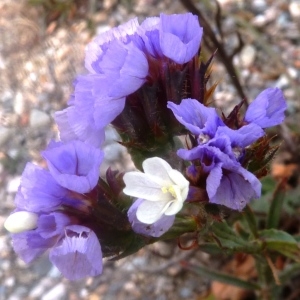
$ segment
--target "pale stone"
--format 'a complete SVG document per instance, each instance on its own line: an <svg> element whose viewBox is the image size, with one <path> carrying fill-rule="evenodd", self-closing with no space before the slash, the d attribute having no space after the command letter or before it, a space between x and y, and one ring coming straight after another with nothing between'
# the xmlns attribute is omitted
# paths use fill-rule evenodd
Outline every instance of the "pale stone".
<svg viewBox="0 0 300 300"><path fill-rule="evenodd" d="M256 55L256 49L251 45L246 45L242 50L240 54L240 61L242 66L248 68L246 67L250 67L253 63L255 59Z"/></svg>
<svg viewBox="0 0 300 300"><path fill-rule="evenodd" d="M4 145L7 141L11 138L13 130L11 128L7 128L0 125L0 146Z"/></svg>
<svg viewBox="0 0 300 300"><path fill-rule="evenodd" d="M66 295L66 288L63 283L59 283L46 293L41 299L42 300L51 300L64 299Z"/></svg>
<svg viewBox="0 0 300 300"><path fill-rule="evenodd" d="M34 128L45 127L50 125L51 121L51 119L49 115L44 112L41 111L36 109L34 109L31 111L30 118L30 127Z"/></svg>
<svg viewBox="0 0 300 300"><path fill-rule="evenodd" d="M299 21L300 15L300 1L294 1L289 4L289 11L292 17L297 20Z"/></svg>

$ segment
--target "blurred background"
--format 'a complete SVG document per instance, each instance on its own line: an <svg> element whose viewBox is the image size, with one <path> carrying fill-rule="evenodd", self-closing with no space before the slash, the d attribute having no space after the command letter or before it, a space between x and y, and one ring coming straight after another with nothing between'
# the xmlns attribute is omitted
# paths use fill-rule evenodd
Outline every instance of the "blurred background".
<svg viewBox="0 0 300 300"><path fill-rule="evenodd" d="M158 243L141 250L136 254L117 262L106 262L102 276L73 283L61 277L59 271L51 265L46 255L27 267L13 252L9 236L3 227L4 220L14 208L14 196L19 184L21 174L27 161L43 164L39 152L44 149L50 140L57 137L57 128L53 121L53 113L64 108L72 91L72 83L76 75L84 73L84 49L88 42L96 35L135 17L141 21L148 16L157 16L162 12L167 14L182 13L189 10L200 16L200 22L204 29L203 57L208 57L218 48L212 69L212 83L218 83L213 99L216 105L225 113L244 98L250 103L266 87L278 87L282 89L289 105L285 124L274 131L284 141L279 154L272 165L273 178L289 178L289 188L298 200L300 194L297 190L299 161L300 51L300 0L197 0L191 1L163 0L0 0L0 300L39 299L46 300L155 299L159 300L194 299L246 299L245 295L223 286L211 286L209 280L182 269L179 261L186 260L218 268L222 259L214 261L198 250L181 251L174 243ZM115 138L112 132L105 146L108 163L114 162L121 165L126 157L126 150L114 142ZM251 263L246 262L243 269L235 268L238 276L251 274ZM299 232L299 215L295 222ZM300 293L294 297L285 299L300 299ZM209 293L213 298L206 298Z"/></svg>

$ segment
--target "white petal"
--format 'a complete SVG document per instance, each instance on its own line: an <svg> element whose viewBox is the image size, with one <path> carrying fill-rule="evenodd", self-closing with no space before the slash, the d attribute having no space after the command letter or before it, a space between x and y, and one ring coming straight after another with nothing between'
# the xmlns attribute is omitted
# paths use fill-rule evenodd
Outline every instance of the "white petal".
<svg viewBox="0 0 300 300"><path fill-rule="evenodd" d="M172 169L172 168L167 162L162 159L158 157L155 157L147 159L143 162L143 168L145 173L153 176L159 179L163 186L168 186L172 184L172 182L170 178L169 173Z"/></svg>
<svg viewBox="0 0 300 300"><path fill-rule="evenodd" d="M189 186L189 183L185 177L178 171L174 169L173 169L169 171L169 176L173 182L174 183L180 187L183 188Z"/></svg>
<svg viewBox="0 0 300 300"><path fill-rule="evenodd" d="M123 179L126 185L126 187L122 190L125 194L133 197L142 198L146 200L153 201L157 201L164 200L162 201L172 200L172 195L169 193L163 193L162 188L163 187L153 180L153 176L139 172L129 172L124 175Z"/></svg>
<svg viewBox="0 0 300 300"><path fill-rule="evenodd" d="M169 206L167 210L165 211L165 215L169 215L168 216L177 214L182 208L183 207L183 203L182 201L174 200L173 202L169 202Z"/></svg>
<svg viewBox="0 0 300 300"><path fill-rule="evenodd" d="M8 217L4 223L4 226L9 232L14 233L20 233L25 231L34 229L37 227L38 215L34 213L25 211L20 211L12 214Z"/></svg>
<svg viewBox="0 0 300 300"><path fill-rule="evenodd" d="M180 211L183 205L183 203L185 199L182 198L182 191L179 186L173 185L172 188L175 193L176 199L175 197L174 201L169 202L169 204L168 208L165 213L167 215L173 215Z"/></svg>
<svg viewBox="0 0 300 300"><path fill-rule="evenodd" d="M185 201L188 195L189 190L189 186L186 187L181 190L181 196L183 201Z"/></svg>
<svg viewBox="0 0 300 300"><path fill-rule="evenodd" d="M149 201L143 201L139 206L136 213L137 219L141 222L147 224L152 224L159 220L164 213L165 211L168 207L170 202L162 201L153 202Z"/></svg>

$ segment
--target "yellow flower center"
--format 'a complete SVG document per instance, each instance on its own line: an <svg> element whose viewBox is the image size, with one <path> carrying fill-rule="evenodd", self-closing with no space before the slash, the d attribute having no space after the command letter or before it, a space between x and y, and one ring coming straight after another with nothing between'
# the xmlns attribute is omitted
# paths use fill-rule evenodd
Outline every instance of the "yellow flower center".
<svg viewBox="0 0 300 300"><path fill-rule="evenodd" d="M167 188L169 187L162 187L161 189L163 193L169 193L175 198L176 198L176 194L174 189L172 185L171 187Z"/></svg>

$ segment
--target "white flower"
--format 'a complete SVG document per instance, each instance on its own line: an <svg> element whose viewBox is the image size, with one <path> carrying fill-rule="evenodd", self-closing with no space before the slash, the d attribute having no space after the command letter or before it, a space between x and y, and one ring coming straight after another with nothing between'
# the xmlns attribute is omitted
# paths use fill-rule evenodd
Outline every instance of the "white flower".
<svg viewBox="0 0 300 300"><path fill-rule="evenodd" d="M144 173L135 171L126 173L124 176L124 181L126 185L123 192L128 195L146 200L138 207L136 215L138 220L143 223L152 224L159 220L163 214L168 215L174 215L180 211L188 195L189 183L181 173L173 168L164 160L158 157L154 157L144 160L143 165Z"/></svg>
<svg viewBox="0 0 300 300"><path fill-rule="evenodd" d="M4 223L4 226L9 232L14 233L20 233L25 231L34 229L37 227L38 215L34 213L25 211L19 211L14 213L9 216L8 217Z"/></svg>

